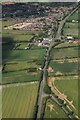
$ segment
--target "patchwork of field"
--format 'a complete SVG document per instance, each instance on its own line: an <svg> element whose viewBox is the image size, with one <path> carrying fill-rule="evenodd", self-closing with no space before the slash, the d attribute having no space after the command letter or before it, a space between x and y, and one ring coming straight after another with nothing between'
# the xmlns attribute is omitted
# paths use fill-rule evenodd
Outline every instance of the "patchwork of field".
<svg viewBox="0 0 80 120"><path fill-rule="evenodd" d="M2 107L2 111L3 115L2 113L3 118L15 118L13 117L18 118L34 118L34 116L36 108L35 109L37 96L38 88L38 83L32 82L34 83L29 83L25 84L27 83L23 84L24 83L20 84L15 84L11 85L3 86L3 90L2 94L3 96L2 100L3 102Z"/></svg>
<svg viewBox="0 0 80 120"><path fill-rule="evenodd" d="M35 81L40 79L40 73L42 73L38 70L41 66L42 67L44 59L44 54L45 56L46 49L39 49L35 50L37 49L21 50L15 50L11 48L10 50L10 47L8 51L8 48L9 44L8 46L4 46L3 57L3 83L7 83L11 82L9 83L22 82L32 81L36 80Z"/></svg>
<svg viewBox="0 0 80 120"><path fill-rule="evenodd" d="M80 48L76 47L70 48L72 47L68 48L70 47L66 48L64 48L58 49L59 48L52 49L51 54L51 59L62 59L69 58L78 57L78 49Z"/></svg>
<svg viewBox="0 0 80 120"><path fill-rule="evenodd" d="M73 105L74 105L75 109L74 109L70 106L73 111L78 115L78 76L64 76L62 77L56 77L54 82L55 84L55 85L60 92L67 96L70 101L72 101Z"/></svg>
<svg viewBox="0 0 80 120"><path fill-rule="evenodd" d="M44 118L53 118L55 119L60 118L58 119L63 118L68 118L66 114L64 112L53 100L49 99L46 104L46 106Z"/></svg>
<svg viewBox="0 0 80 120"><path fill-rule="evenodd" d="M45 52L46 54L46 50L45 48L41 48L35 45L31 45L25 41L30 40L35 36L33 35L36 35L40 32L38 31L33 31L17 30L5 30L4 27L9 26L16 24L16 21L3 21L2 26L3 24L3 45L2 49L3 53L2 55L3 63L3 77L2 84L14 83L25 82L39 81L40 79L40 75L41 71L38 69L43 66L44 58ZM18 43L14 43L17 42L18 39Z"/></svg>
<svg viewBox="0 0 80 120"><path fill-rule="evenodd" d="M69 17L68 22L65 23L63 30L63 35L65 36L69 36L67 35L79 38L78 34L80 33L78 33L80 26L80 24L78 22L79 18L78 13L78 11L77 11Z"/></svg>
<svg viewBox="0 0 80 120"><path fill-rule="evenodd" d="M40 31L33 31L19 30L6 30L4 29L5 27L13 25L17 23L16 21L4 21L2 22L3 36L3 42L5 37L7 38L6 40L8 40L8 37L12 38L14 42L15 41L16 43L16 41L21 42L19 41L25 42L23 41L28 41L33 40L31 39L35 36L33 35L38 35L38 34L42 32Z"/></svg>

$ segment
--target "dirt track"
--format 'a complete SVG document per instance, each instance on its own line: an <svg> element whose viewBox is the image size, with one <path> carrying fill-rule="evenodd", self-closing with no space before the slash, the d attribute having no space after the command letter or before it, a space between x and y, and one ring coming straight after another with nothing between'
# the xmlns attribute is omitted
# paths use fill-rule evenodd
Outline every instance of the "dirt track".
<svg viewBox="0 0 80 120"><path fill-rule="evenodd" d="M74 105L73 106L73 101L69 101L66 95L60 92L56 87L54 83L55 79L54 77L50 77L48 80L48 85L51 89L52 92L56 94L54 95L57 95L62 101L63 99L66 104L66 101L69 105L75 109L76 109Z"/></svg>

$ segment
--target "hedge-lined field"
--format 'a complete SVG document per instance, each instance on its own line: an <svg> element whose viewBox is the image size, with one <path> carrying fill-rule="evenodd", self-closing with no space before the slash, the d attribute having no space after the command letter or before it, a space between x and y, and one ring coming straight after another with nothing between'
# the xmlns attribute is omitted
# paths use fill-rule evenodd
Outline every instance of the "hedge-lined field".
<svg viewBox="0 0 80 120"><path fill-rule="evenodd" d="M7 53L7 51L3 51L3 62L6 61L6 62L15 61L19 61L32 60L37 60L35 59L39 60L43 60L46 50L47 49L36 49L38 50L35 49L33 50L15 50L9 51L9 54L5 54ZM4 58L5 58L5 59L4 60Z"/></svg>
<svg viewBox="0 0 80 120"><path fill-rule="evenodd" d="M76 12L72 14L69 18L69 20L78 20L79 18L78 14L79 16L78 9Z"/></svg>
<svg viewBox="0 0 80 120"><path fill-rule="evenodd" d="M80 44L76 42L68 43L70 42L66 42L59 44L56 46L55 47L55 48L59 48L70 47L75 47L75 46L79 47Z"/></svg>
<svg viewBox="0 0 80 120"><path fill-rule="evenodd" d="M50 76L57 75L70 74L77 74L78 72L78 62L68 62L66 59L65 61L61 63L62 62L54 61L50 61L50 64L48 64L52 67L53 71L53 72L49 74Z"/></svg>
<svg viewBox="0 0 80 120"><path fill-rule="evenodd" d="M29 64L28 62L25 61L22 61L22 62L13 62L13 63L6 63L6 65L4 65L4 72L11 72L11 71L21 71L21 70L27 70L27 69L32 68L34 72L36 72L39 66L37 64L35 64L35 62L33 62L32 63L30 62ZM34 69L34 68L36 68ZM35 69L36 69L36 70Z"/></svg>
<svg viewBox="0 0 80 120"><path fill-rule="evenodd" d="M66 95L67 95L68 99L71 101L73 101L73 105L74 105L76 109L72 109L78 114L78 101L79 103L78 94L78 77L76 76L62 76L64 77L59 77L55 78L55 85L58 89L58 90Z"/></svg>
<svg viewBox="0 0 80 120"><path fill-rule="evenodd" d="M63 35L66 36L68 35L71 36L79 38L78 31L80 27L80 24L78 22L79 18L78 13L78 11L77 11L71 15L65 24L63 28ZM73 20L75 21L72 21Z"/></svg>
<svg viewBox="0 0 80 120"><path fill-rule="evenodd" d="M71 48L73 47L69 48L63 48L59 49L55 48L57 49L52 49L51 54L51 59L62 59L63 57L63 59L67 58L78 57L78 49L80 48L76 47Z"/></svg>
<svg viewBox="0 0 80 120"><path fill-rule="evenodd" d="M58 119L63 118L67 119L68 118L66 114L64 112L53 100L49 99L46 104L46 106L44 118L46 119L47 118L51 118L55 119L60 118Z"/></svg>
<svg viewBox="0 0 80 120"><path fill-rule="evenodd" d="M40 72L34 72L30 73L32 72L28 72L25 70L21 71L13 72L3 73L2 76L2 84L10 84L14 83L12 84L17 83L21 83L28 82L39 81L40 79Z"/></svg>
<svg viewBox="0 0 80 120"><path fill-rule="evenodd" d="M39 83L34 83L30 84L29 83L25 84L18 84L20 85L16 84L12 85L8 85L8 87L6 86L3 87L2 100L3 101L2 106L2 117L5 118L33 118L34 116L35 111L36 109L35 107L37 98L38 84Z"/></svg>

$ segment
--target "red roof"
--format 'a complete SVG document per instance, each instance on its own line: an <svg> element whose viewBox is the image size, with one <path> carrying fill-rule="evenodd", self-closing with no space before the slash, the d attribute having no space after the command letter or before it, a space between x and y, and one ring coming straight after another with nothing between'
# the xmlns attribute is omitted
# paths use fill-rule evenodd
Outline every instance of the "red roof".
<svg viewBox="0 0 80 120"><path fill-rule="evenodd" d="M16 3L14 2L5 2L2 4L7 5L11 5Z"/></svg>

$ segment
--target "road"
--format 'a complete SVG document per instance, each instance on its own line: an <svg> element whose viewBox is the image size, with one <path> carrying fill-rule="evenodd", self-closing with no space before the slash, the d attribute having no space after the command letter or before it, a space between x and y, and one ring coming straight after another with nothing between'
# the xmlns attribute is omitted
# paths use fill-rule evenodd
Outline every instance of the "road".
<svg viewBox="0 0 80 120"><path fill-rule="evenodd" d="M38 108L36 120L39 118L40 118L41 109L42 101L42 100L44 96L44 92L43 91L45 84L45 75L48 63L47 59L48 61L50 51L52 47L50 46L52 45L50 45L46 53L46 57L44 65L44 66L43 70L44 68L42 79L40 83L39 95L38 100L38 105L37 103L38 107ZM64 20L62 20L60 24L55 38L53 39L60 39L61 35L61 31L63 26L66 21L71 15L72 14L75 12L78 7L72 11Z"/></svg>
<svg viewBox="0 0 80 120"><path fill-rule="evenodd" d="M41 118L40 117L41 110L42 100L44 96L44 95L48 96L45 94L44 94L43 90L45 85L45 75L47 67L48 62L47 61L49 56L50 48L51 50L50 46L46 53L46 55L44 67L43 70L44 68L43 75L42 80L41 80L39 93L38 102L38 109L37 118Z"/></svg>
<svg viewBox="0 0 80 120"><path fill-rule="evenodd" d="M61 31L63 27L63 26L68 18L77 10L79 6L71 12L68 16L63 19L65 20L62 20L59 26L55 39L61 39Z"/></svg>

